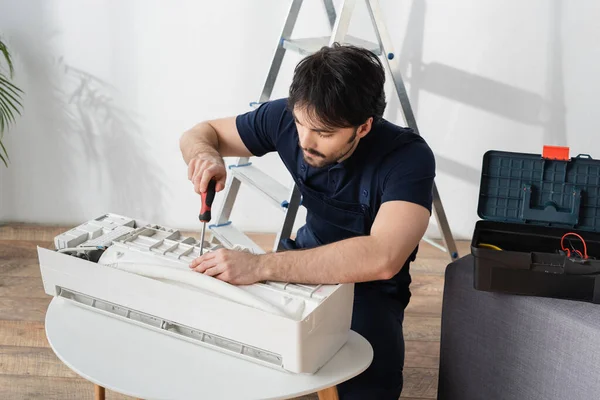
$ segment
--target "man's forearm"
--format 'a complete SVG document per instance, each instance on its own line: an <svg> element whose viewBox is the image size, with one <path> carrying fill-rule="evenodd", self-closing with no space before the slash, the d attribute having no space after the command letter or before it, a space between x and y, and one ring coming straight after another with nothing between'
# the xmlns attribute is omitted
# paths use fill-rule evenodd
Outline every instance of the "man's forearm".
<svg viewBox="0 0 600 400"><path fill-rule="evenodd" d="M190 160L201 153L213 155L217 158L221 157L219 153L219 143L217 134L214 128L209 123L201 123L196 125L181 135L180 140L180 148L184 160L186 164L189 164Z"/></svg>
<svg viewBox="0 0 600 400"><path fill-rule="evenodd" d="M390 259L385 251L380 251L376 239L370 236L349 239L307 250L300 250L272 253L260 256L259 264L265 280L318 284L359 282L391 278L401 267L396 260Z"/></svg>

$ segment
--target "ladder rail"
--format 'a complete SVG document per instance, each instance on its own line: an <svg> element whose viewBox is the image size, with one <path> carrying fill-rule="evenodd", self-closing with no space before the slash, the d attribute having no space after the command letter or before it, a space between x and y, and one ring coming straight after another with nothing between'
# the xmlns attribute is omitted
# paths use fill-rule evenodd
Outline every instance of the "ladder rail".
<svg viewBox="0 0 600 400"><path fill-rule="evenodd" d="M324 5L328 18L330 25L331 28L333 29L334 26L337 18L336 11L332 0L323 0Z"/></svg>
<svg viewBox="0 0 600 400"><path fill-rule="evenodd" d="M435 217L438 224L439 229L442 234L443 241L451 259L454 260L458 258L458 253L457 249L456 244L452 235L451 231L438 190L436 183L434 181L433 188L433 208Z"/></svg>
<svg viewBox="0 0 600 400"><path fill-rule="evenodd" d="M339 12L335 22L329 42L329 46L332 46L336 42L343 43L345 39L356 2L356 0L344 0L340 12Z"/></svg>
<svg viewBox="0 0 600 400"><path fill-rule="evenodd" d="M295 183L291 190L289 198L289 203L287 210L285 214L283 223L280 229L277 234L273 247L273 252L277 252L283 250L282 240L290 238L299 208L301 199L301 194L298 187Z"/></svg>
<svg viewBox="0 0 600 400"><path fill-rule="evenodd" d="M391 40L383 22L383 17L378 0L366 0L367 7L383 57L387 65L394 84L395 89L399 98L405 120L409 127L413 129L415 133L420 134L404 82L401 76L401 70L399 62L399 57L395 56Z"/></svg>
<svg viewBox="0 0 600 400"><path fill-rule="evenodd" d="M241 182L234 177L232 173L228 172L227 175L227 180L225 190L225 198L217 214L217 226L228 222L235 202L235 200L239 191ZM249 158L246 157L238 158L237 164L240 165L248 162Z"/></svg>
<svg viewBox="0 0 600 400"><path fill-rule="evenodd" d="M293 0L290 6L278 43L264 84L263 89L259 98L259 103L267 102L270 98L286 52L286 50L283 46L283 40L287 39L291 36L297 20L303 0Z"/></svg>

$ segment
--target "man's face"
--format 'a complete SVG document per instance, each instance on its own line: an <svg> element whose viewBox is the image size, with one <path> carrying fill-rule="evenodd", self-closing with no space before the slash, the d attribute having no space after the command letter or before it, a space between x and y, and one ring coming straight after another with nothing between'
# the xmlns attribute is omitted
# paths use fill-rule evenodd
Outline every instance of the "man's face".
<svg viewBox="0 0 600 400"><path fill-rule="evenodd" d="M348 158L353 152L360 139L366 135L370 129L372 120L371 118L364 124L358 127L340 128L336 128L326 127L318 121L311 120L310 116L305 109L296 107L293 112L299 137L299 145L302 149L304 158L307 164L319 168L334 164Z"/></svg>

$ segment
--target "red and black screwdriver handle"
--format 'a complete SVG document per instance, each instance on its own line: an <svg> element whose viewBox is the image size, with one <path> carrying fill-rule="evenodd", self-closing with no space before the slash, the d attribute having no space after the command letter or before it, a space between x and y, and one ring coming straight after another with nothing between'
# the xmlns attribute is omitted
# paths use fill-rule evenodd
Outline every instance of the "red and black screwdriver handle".
<svg viewBox="0 0 600 400"><path fill-rule="evenodd" d="M211 218L211 208L215 195L216 181L213 179L211 179L205 192L201 193L201 208L200 212L199 217L200 222L206 223L210 222Z"/></svg>

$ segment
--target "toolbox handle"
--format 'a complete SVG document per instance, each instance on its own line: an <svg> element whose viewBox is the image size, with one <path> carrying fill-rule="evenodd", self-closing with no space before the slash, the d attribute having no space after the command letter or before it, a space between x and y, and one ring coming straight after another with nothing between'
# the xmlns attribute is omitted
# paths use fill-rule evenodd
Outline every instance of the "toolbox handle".
<svg viewBox="0 0 600 400"><path fill-rule="evenodd" d="M576 158L583 158L592 159L592 157L588 154L580 154L575 157Z"/></svg>
<svg viewBox="0 0 600 400"><path fill-rule="evenodd" d="M532 206L532 186L527 184L523 186L524 194L521 211L523 220L550 222L551 223L560 223L572 226L576 226L578 223L582 196L581 189L574 189L572 195L573 193L572 209L568 211L559 211L557 205L553 203L548 203L541 207Z"/></svg>

